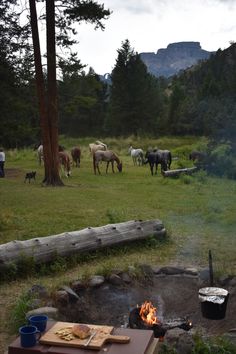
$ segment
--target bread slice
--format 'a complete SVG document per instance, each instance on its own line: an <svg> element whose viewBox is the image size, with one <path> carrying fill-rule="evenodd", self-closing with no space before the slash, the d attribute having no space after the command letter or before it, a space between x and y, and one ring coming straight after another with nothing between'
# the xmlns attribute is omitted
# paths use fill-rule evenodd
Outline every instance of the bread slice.
<svg viewBox="0 0 236 354"><path fill-rule="evenodd" d="M90 336L91 334L91 330L89 326L82 324L75 324L72 329L72 331L73 335L80 338L80 339L84 339Z"/></svg>

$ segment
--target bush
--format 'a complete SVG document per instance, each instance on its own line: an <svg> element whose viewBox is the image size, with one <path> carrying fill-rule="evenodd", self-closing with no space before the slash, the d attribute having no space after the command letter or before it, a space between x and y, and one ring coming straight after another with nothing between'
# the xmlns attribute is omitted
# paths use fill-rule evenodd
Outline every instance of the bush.
<svg viewBox="0 0 236 354"><path fill-rule="evenodd" d="M17 331L19 327L24 325L27 324L26 315L28 311L32 308L32 303L34 298L28 293L24 293L19 297L14 306L11 313L9 325L12 331L15 332Z"/></svg>
<svg viewBox="0 0 236 354"><path fill-rule="evenodd" d="M230 143L225 143L223 144L219 144L213 147L209 154L209 156L206 162L206 166L207 170L210 174L216 175L221 177L225 177L233 179L236 179L236 155L234 151L232 150L231 145Z"/></svg>

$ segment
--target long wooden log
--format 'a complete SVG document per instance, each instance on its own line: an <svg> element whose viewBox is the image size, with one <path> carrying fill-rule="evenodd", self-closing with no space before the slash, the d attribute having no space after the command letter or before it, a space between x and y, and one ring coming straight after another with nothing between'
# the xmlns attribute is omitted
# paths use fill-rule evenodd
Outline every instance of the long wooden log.
<svg viewBox="0 0 236 354"><path fill-rule="evenodd" d="M86 252L111 246L144 239L153 236L160 239L166 235L166 231L161 221L156 219L144 221L140 220L133 220L116 224L110 224L99 227L91 227L78 231L66 232L61 234L44 237L35 238L23 241L16 240L5 244L0 245L0 267L5 266L10 263L17 263L25 258L32 257L36 264L50 262L57 256L66 257L75 254Z"/></svg>
<svg viewBox="0 0 236 354"><path fill-rule="evenodd" d="M178 169L172 170L162 171L162 175L165 177L176 177L180 175L181 174L185 174L190 175L198 170L198 168L196 167L190 167L192 168L188 168Z"/></svg>

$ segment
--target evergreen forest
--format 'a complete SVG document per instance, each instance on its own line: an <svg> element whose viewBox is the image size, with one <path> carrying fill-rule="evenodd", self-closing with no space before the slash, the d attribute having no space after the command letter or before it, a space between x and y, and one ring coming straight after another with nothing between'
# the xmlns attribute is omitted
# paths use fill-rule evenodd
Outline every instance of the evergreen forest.
<svg viewBox="0 0 236 354"><path fill-rule="evenodd" d="M67 58L57 57L58 127L59 133L66 136L77 137L95 136L100 138L108 136L119 137L124 137L132 135L154 137L183 135L206 136L209 140L209 150L211 154L211 159L221 156L222 163L231 168L228 177L236 179L236 164L235 160L236 144L236 44L232 43L227 49L218 51L207 60L203 61L171 78L155 77L151 75L128 39L124 39L117 51L117 58L109 81L102 78L91 68L85 73L85 67L78 58L76 53L72 53ZM0 105L1 132L0 145L6 148L18 148L32 145L41 140L40 122L39 118L33 54L29 26L20 26L18 20L16 9L17 0L3 0L0 5L0 92L1 96ZM69 38L66 25L63 21L58 19L58 25L65 30L56 38L59 44L69 47L74 43ZM100 19L110 14L103 9ZM215 169L212 162L210 168Z"/></svg>

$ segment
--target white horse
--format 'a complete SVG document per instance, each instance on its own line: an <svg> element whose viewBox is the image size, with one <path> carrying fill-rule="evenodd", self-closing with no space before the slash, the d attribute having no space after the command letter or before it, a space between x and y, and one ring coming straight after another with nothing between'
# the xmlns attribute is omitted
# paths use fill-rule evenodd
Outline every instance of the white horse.
<svg viewBox="0 0 236 354"><path fill-rule="evenodd" d="M144 153L142 149L141 148L135 149L131 146L130 146L128 150L128 151L131 155L134 165L139 165L139 166L144 164Z"/></svg>
<svg viewBox="0 0 236 354"><path fill-rule="evenodd" d="M106 151L107 149L107 145L101 142L101 141L97 141L94 143L89 144L89 151L90 151L92 155L98 150Z"/></svg>
<svg viewBox="0 0 236 354"><path fill-rule="evenodd" d="M41 165L44 157L43 154L43 145L42 144L40 145L39 146L37 150L37 154L39 163L39 165Z"/></svg>

